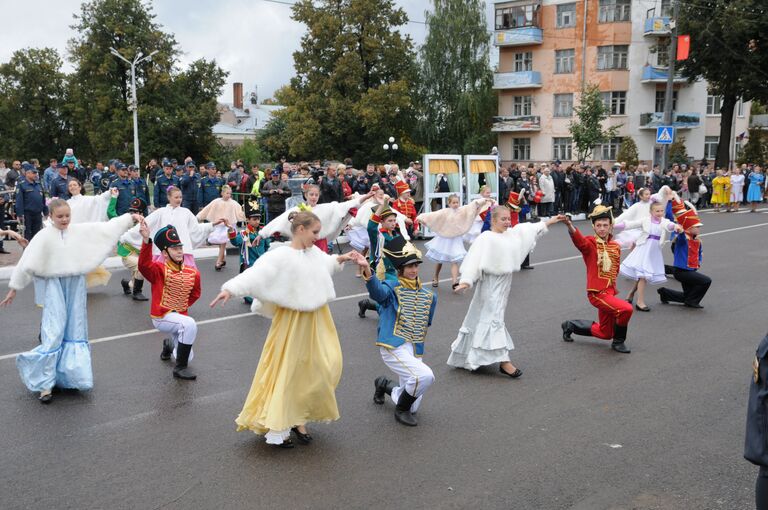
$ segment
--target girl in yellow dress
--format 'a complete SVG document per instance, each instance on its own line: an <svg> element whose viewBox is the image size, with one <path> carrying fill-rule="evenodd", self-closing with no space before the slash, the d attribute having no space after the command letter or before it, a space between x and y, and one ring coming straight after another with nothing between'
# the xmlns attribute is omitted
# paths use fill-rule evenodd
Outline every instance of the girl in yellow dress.
<svg viewBox="0 0 768 510"><path fill-rule="evenodd" d="M272 322L251 387L242 410L236 421L239 431L248 429L266 437L266 443L285 448L294 447L289 435L292 430L301 444L308 444L312 439L305 426L308 422L333 421L339 418L335 394L342 372L342 355L338 337L328 304L336 296L331 275L341 270L343 262L354 259L354 255L330 256L315 246L322 226L318 217L310 212L295 212L290 215L292 241L271 250L258 259L253 266L225 283L210 307L220 302L225 303L233 296L253 296L253 312L272 318Z"/></svg>
<svg viewBox="0 0 768 510"><path fill-rule="evenodd" d="M723 170L719 169L716 172L716 176L712 181L713 192L712 193L711 202L716 212L720 212L720 205L727 205L730 201L730 190L731 186L730 177L725 175L724 174Z"/></svg>

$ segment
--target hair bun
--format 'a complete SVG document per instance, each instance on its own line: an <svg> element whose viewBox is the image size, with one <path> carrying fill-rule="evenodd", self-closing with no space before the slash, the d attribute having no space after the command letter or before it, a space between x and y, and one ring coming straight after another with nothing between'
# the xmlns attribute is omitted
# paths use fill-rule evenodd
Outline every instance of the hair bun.
<svg viewBox="0 0 768 510"><path fill-rule="evenodd" d="M294 212L289 213L288 217L288 221L292 223L293 223L293 221L297 215L298 214L296 211L292 211Z"/></svg>

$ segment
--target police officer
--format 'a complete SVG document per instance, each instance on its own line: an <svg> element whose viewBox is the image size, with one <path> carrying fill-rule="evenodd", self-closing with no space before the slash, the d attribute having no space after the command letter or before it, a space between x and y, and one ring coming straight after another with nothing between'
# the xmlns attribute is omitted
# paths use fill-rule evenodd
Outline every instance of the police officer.
<svg viewBox="0 0 768 510"><path fill-rule="evenodd" d="M103 193L109 190L111 186L113 181L117 178L116 169L117 160L110 160L107 169L103 171L100 179L98 189Z"/></svg>
<svg viewBox="0 0 768 510"><path fill-rule="evenodd" d="M198 213L198 199L200 176L197 172L196 164L190 160L185 165L184 173L180 179L180 186L182 193L182 206L188 209L195 215Z"/></svg>
<svg viewBox="0 0 768 510"><path fill-rule="evenodd" d="M220 196L220 191L224 180L216 176L216 165L212 162L208 162L205 166L206 175L200 180L199 204L200 208L204 208L206 206L212 201Z"/></svg>
<svg viewBox="0 0 768 510"><path fill-rule="evenodd" d="M38 173L35 167L28 162L21 166L25 176L25 179L17 183L15 210L18 220L23 218L25 227L24 238L30 240L42 227L43 216L48 216L48 209L46 204L42 186L38 179Z"/></svg>
<svg viewBox="0 0 768 510"><path fill-rule="evenodd" d="M116 165L117 173L117 178L113 180L110 187L118 189L119 193L117 198L116 209L117 214L121 215L129 211L132 202L138 195L137 185L129 176L129 170L127 166L121 162Z"/></svg>
<svg viewBox="0 0 768 510"><path fill-rule="evenodd" d="M755 490L756 510L768 510L768 429L765 424L768 419L768 335L766 335L758 346L753 363L749 395L746 428L744 456L747 460L759 467Z"/></svg>
<svg viewBox="0 0 768 510"><path fill-rule="evenodd" d="M71 196L68 190L68 182L73 178L69 176L68 164L60 163L57 165L58 175L50 182L50 196L59 198L67 201Z"/></svg>
<svg viewBox="0 0 768 510"><path fill-rule="evenodd" d="M144 209L138 212L143 215L147 216L147 205L149 202L149 192L147 182L141 177L139 168L134 165L129 165L128 169L129 171L129 178L135 183L136 189L136 196L141 199L144 205Z"/></svg>
<svg viewBox="0 0 768 510"><path fill-rule="evenodd" d="M162 167L163 172L156 177L154 192L154 208L161 208L166 206L168 202L167 197L167 188L170 186L179 187L179 183L178 178L174 175L172 162L168 160L163 160Z"/></svg>

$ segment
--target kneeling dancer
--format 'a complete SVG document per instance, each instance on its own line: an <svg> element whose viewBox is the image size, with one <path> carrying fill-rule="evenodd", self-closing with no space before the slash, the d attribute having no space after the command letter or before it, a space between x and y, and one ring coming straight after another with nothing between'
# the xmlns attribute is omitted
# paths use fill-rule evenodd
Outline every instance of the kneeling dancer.
<svg viewBox="0 0 768 510"><path fill-rule="evenodd" d="M370 297L379 305L378 342L383 362L400 378L397 384L382 376L375 379L374 403L384 405L385 394L389 395L395 404L395 419L402 424L415 427L418 423L413 415L418 409L424 394L434 381L433 372L422 360L427 329L431 324L438 296L423 288L417 272L422 261L420 252L402 237L398 236L386 242L382 252L397 270L397 280L380 280L371 270L370 265L361 259L363 274Z"/></svg>
<svg viewBox="0 0 768 510"><path fill-rule="evenodd" d="M573 243L582 254L587 269L587 293L590 303L598 309L599 322L584 320L568 320L562 323L563 341L573 342L572 334L591 336L602 339L613 339L611 346L614 351L625 354L632 352L625 344L628 324L633 311L631 303L617 297L616 280L620 265L621 245L612 239L613 217L611 208L598 204L589 215L592 223L595 236L584 236L573 225L569 217L565 220Z"/></svg>
<svg viewBox="0 0 768 510"><path fill-rule="evenodd" d="M197 301L201 294L200 274L197 268L185 263L183 247L175 227L169 225L158 230L154 237L154 243L164 258L163 262L153 260L149 227L143 220L139 230L143 240L139 256L138 266L141 273L151 284L151 306L150 313L153 324L159 331L170 334L171 338L164 339L161 355L161 360L169 360L172 354L176 359L176 364L173 370L173 377L185 380L193 380L197 377L188 367L188 361L192 359L192 346L195 342L197 331L196 321L188 315L188 308Z"/></svg>

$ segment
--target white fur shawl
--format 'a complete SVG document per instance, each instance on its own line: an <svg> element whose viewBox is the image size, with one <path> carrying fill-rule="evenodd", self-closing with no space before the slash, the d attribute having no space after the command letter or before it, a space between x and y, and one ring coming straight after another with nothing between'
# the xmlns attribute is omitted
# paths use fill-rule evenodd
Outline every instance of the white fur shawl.
<svg viewBox="0 0 768 510"><path fill-rule="evenodd" d="M67 200L71 210L71 223L100 222L106 222L108 219L107 214L107 210L111 197L111 192L107 192L92 196L76 195Z"/></svg>
<svg viewBox="0 0 768 510"><path fill-rule="evenodd" d="M464 206L454 209L449 207L432 212L420 214L416 219L425 225L438 235L445 238L453 238L463 236L471 229L476 218L480 212L483 206L487 204L486 199L482 198L475 200Z"/></svg>
<svg viewBox="0 0 768 510"><path fill-rule="evenodd" d="M176 228L180 239L183 244L183 250L185 254L191 254L194 249L204 245L213 228L213 223L198 223L196 218L189 209L182 207L173 207L168 205L154 211L144 219L150 231L150 237L153 237L158 230L170 224ZM139 232L139 224L121 236L120 241L131 245L140 250L142 238ZM159 255L160 251L153 244L153 254Z"/></svg>
<svg viewBox="0 0 768 510"><path fill-rule="evenodd" d="M232 199L225 200L222 198L217 198L212 201L197 214L197 219L201 221L205 220L209 222L214 223L225 217L234 228L238 221L245 221L245 217L242 206L236 200Z"/></svg>
<svg viewBox="0 0 768 510"><path fill-rule="evenodd" d="M520 267L527 255L531 253L535 247L537 241L544 233L548 232L548 226L543 222L537 223L521 223L503 233L497 233L489 230L479 235L473 243L464 259L460 269L461 273L460 283L465 283L471 286L485 273L497 275L507 274L519 271Z"/></svg>
<svg viewBox="0 0 768 510"><path fill-rule="evenodd" d="M249 296L253 297L252 311L266 317L273 317L276 306L301 311L311 311L316 310L335 298L335 291L331 275L342 269L342 264L337 262L337 257L328 255L315 246L305 250L298 250L286 245L282 245L261 256L252 267L223 284L221 289L228 291L233 295L240 297Z"/></svg>
<svg viewBox="0 0 768 510"><path fill-rule="evenodd" d="M350 223L353 228L367 228L370 219L373 213L374 208L377 208L381 205L373 199L368 200L359 208L356 216ZM410 237L407 231L405 220L405 216L399 212L394 210L397 219L397 223L401 234L406 240L410 240Z"/></svg>
<svg viewBox="0 0 768 510"><path fill-rule="evenodd" d="M43 229L35 235L23 253L10 278L9 288L20 290L30 283L35 276L44 278L72 276L89 273L99 266L112 252L119 237L134 224L130 214L125 214L106 222L70 224L64 232L52 226Z"/></svg>
<svg viewBox="0 0 768 510"><path fill-rule="evenodd" d="M324 239L334 240L349 221L351 217L349 210L360 206L360 200L358 195L348 201L319 204L311 208L311 212L315 214L320 219L321 227L319 238ZM260 234L262 238L270 237L278 232L285 237L292 238L290 229L291 225L288 218L291 212L297 212L301 209L297 206L288 209L282 214L271 221L261 229Z"/></svg>

